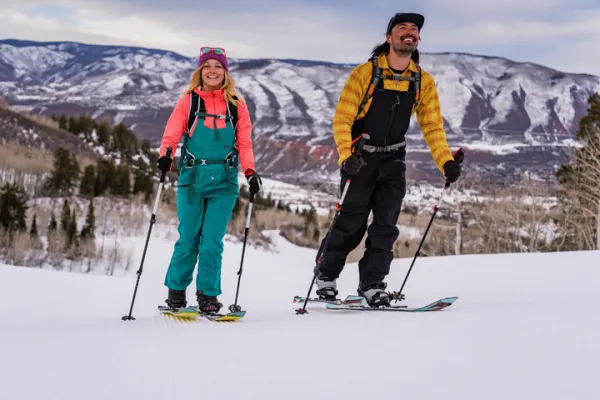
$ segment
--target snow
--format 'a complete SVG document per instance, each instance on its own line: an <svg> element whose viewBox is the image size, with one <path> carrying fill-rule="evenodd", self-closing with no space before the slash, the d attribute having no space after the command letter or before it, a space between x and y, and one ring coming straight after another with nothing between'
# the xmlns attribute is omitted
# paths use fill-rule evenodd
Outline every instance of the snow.
<svg viewBox="0 0 600 400"><path fill-rule="evenodd" d="M240 323L220 324L203 321L191 324L174 322L156 314L156 306L163 303L167 292L162 283L175 239L167 239L163 233L152 236L133 312L136 321L121 321L128 313L136 277L134 268L127 274L110 277L0 265L1 376L0 399L153 399L176 398L260 399L353 399L401 397L415 399L596 399L600 356L600 318L594 307L600 273L596 265L600 252L540 254L473 255L418 259L404 290L408 303L421 305L444 296L459 296L457 302L445 311L426 314L331 312L315 304L305 316L294 315L293 295L305 295L311 279L315 250L298 248L270 232L277 250L273 252L247 247L239 303L249 312ZM233 302L242 244L229 239L225 244L222 301L226 307ZM357 265L349 264L341 276L338 287L343 295L355 293ZM388 282L398 290L412 259L395 259ZM141 257L145 236L135 237L137 263ZM187 297L193 299L193 284Z"/></svg>
<svg viewBox="0 0 600 400"><path fill-rule="evenodd" d="M270 195L272 199L282 201L286 204L290 205L292 211L308 209L314 207L318 215L329 215L329 211L338 199L333 196L327 194L316 190L308 189L303 188L297 185L287 183L279 180L267 178L261 178L263 186L262 196L267 197ZM247 181L240 172L238 179L242 184Z"/></svg>

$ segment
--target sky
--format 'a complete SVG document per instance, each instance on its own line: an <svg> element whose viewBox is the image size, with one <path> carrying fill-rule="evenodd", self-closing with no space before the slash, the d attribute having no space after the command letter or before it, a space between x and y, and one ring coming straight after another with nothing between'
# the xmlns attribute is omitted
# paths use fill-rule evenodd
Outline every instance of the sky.
<svg viewBox="0 0 600 400"><path fill-rule="evenodd" d="M91 44L130 45L170 50L186 56L196 56L200 46L223 46L231 58L293 58L348 63L365 62L375 44L383 42L387 22L397 12L420 12L426 17L419 49L423 52L459 52L504 57L517 61L537 63L566 72L600 74L600 0L299 0L55 0L51 2L35 0L0 0L0 39L12 38L45 41L77 41Z"/></svg>

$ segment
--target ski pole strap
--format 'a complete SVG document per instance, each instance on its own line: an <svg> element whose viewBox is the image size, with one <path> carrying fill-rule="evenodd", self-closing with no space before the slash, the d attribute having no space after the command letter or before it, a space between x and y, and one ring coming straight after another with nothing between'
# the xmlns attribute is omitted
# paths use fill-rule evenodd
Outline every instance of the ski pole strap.
<svg viewBox="0 0 600 400"><path fill-rule="evenodd" d="M462 164L462 161L463 163L465 153L462 147L461 147L455 151L453 155L454 161L458 164Z"/></svg>
<svg viewBox="0 0 600 400"><path fill-rule="evenodd" d="M396 151L406 146L406 142L403 141L392 145L382 146L364 145L362 150L372 153L389 152Z"/></svg>
<svg viewBox="0 0 600 400"><path fill-rule="evenodd" d="M365 146L366 141L370 139L370 137L367 133L363 133L363 134L352 141L351 146L351 153L358 155L356 156L361 156L362 154L363 147Z"/></svg>

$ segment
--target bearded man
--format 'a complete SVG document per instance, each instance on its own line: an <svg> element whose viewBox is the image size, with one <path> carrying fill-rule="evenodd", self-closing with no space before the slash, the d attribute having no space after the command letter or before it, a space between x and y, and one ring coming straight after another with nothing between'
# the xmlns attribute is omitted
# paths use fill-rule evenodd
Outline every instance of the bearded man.
<svg viewBox="0 0 600 400"><path fill-rule="evenodd" d="M340 95L333 120L333 133L339 156L338 163L341 167L341 190L351 180L341 211L319 250L315 271L318 297L327 300L335 300L338 293L336 281L344 267L347 255L358 246L367 230L368 216L373 212L373 220L369 227L364 255L359 262L359 275L358 294L364 297L371 306L388 306L393 296L386 291L385 277L389 274L393 253L393 246L399 235L397 223L406 190L405 137L413 113L417 114L417 120L434 162L447 181L453 183L459 178L461 171L446 140L436 85L433 77L419 66L419 54L417 49L424 20L423 15L412 13L397 13L388 22L384 43L375 47L369 60L353 69ZM353 145L364 132L371 137L362 149L362 155L353 154Z"/></svg>

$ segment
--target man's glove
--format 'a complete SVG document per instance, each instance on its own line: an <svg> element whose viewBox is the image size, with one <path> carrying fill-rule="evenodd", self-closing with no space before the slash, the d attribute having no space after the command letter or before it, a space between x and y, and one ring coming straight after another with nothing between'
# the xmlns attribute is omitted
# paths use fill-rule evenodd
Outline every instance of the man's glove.
<svg viewBox="0 0 600 400"><path fill-rule="evenodd" d="M165 172L165 173L170 171L171 170L172 160L171 158L166 156L167 155L162 155L164 156L159 157L157 161L157 167L160 171Z"/></svg>
<svg viewBox="0 0 600 400"><path fill-rule="evenodd" d="M349 175L354 175L358 174L358 173L362 167L366 165L366 164L362 157L359 157L353 154L345 160L344 161L342 166L345 172Z"/></svg>
<svg viewBox="0 0 600 400"><path fill-rule="evenodd" d="M446 178L449 183L453 183L457 181L460 176L461 172L461 168L460 164L458 164L453 160L451 160L446 162L443 166L444 172L444 174Z"/></svg>
<svg viewBox="0 0 600 400"><path fill-rule="evenodd" d="M249 188L250 194L255 194L259 192L262 188L262 181L259 175L254 171L248 171L246 174L247 181L249 185Z"/></svg>

